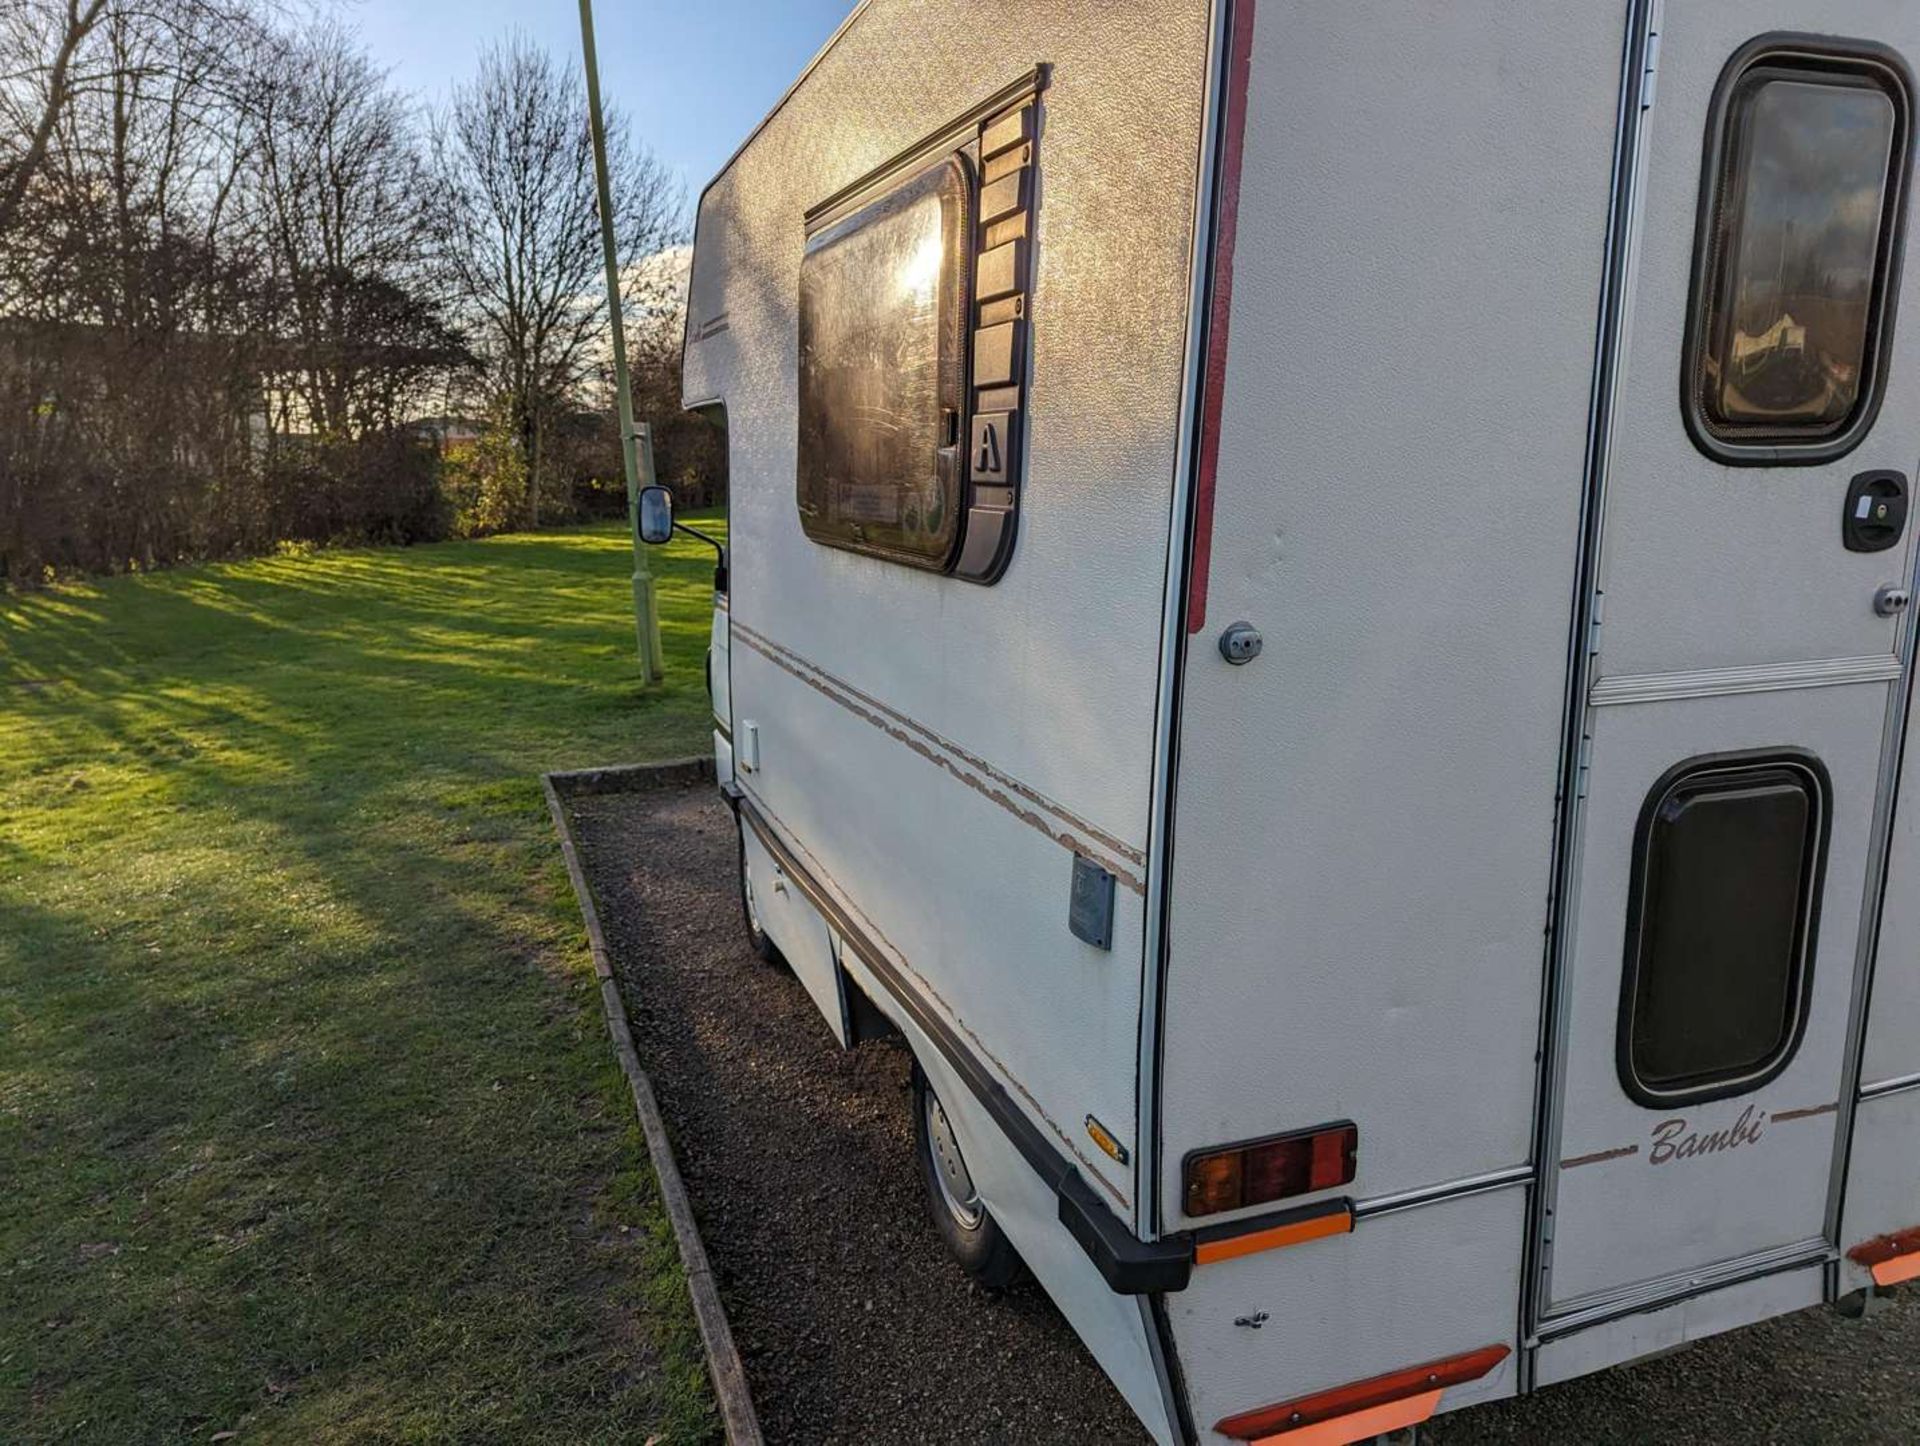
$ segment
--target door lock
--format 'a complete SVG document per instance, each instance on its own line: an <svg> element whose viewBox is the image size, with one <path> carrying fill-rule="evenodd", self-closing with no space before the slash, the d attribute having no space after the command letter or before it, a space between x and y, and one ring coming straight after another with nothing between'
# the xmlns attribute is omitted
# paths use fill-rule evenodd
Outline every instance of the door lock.
<svg viewBox="0 0 1920 1446"><path fill-rule="evenodd" d="M1261 633L1247 622L1236 622L1223 631L1218 640L1219 652L1228 663L1238 666L1248 663L1260 654L1263 644Z"/></svg>
<svg viewBox="0 0 1920 1446"><path fill-rule="evenodd" d="M1888 618L1896 616L1907 608L1911 600L1910 592L1906 588L1890 585L1881 587L1875 596L1874 608L1877 615Z"/></svg>

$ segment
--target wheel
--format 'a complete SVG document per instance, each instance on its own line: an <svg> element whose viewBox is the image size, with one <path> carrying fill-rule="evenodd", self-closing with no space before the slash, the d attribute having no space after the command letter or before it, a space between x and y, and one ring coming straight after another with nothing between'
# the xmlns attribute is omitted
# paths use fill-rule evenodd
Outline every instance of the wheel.
<svg viewBox="0 0 1920 1446"><path fill-rule="evenodd" d="M913 1069L913 1099L916 1129L916 1153L928 1197L929 1211L949 1250L971 1277L989 1289L1002 1290L1016 1283L1025 1272L1023 1262L982 1203L959 1149L956 1136L936 1093L916 1060Z"/></svg>
<svg viewBox="0 0 1920 1446"><path fill-rule="evenodd" d="M745 825L741 824L738 843L739 887L744 921L751 949L765 963L777 966L784 965L785 961L777 946L761 925L755 902L753 881L750 876L745 848Z"/></svg>

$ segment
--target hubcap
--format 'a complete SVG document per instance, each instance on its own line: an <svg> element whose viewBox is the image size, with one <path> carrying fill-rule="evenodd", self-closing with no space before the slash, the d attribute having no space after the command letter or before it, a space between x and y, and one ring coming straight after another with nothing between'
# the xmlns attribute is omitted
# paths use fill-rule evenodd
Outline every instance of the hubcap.
<svg viewBox="0 0 1920 1446"><path fill-rule="evenodd" d="M945 1207L962 1227L971 1230L978 1226L984 1214L984 1210L960 1152L952 1127L937 1097L930 1087L924 1093L926 1119L935 1168L934 1172Z"/></svg>

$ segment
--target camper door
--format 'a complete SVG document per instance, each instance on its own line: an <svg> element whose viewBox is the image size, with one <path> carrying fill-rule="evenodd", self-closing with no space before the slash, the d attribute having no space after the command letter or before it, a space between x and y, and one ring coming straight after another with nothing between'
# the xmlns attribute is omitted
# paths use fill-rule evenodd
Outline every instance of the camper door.
<svg viewBox="0 0 1920 1446"><path fill-rule="evenodd" d="M1800 1272L1817 1300L1821 1266L1835 1258L1836 1138L1849 1113L1865 896L1879 862L1902 684L1902 613L1913 568L1907 508L1920 448L1920 290L1902 271L1915 115L1909 57L1920 56L1920 9L1854 0L1756 5L1699 1L1666 7L1642 125L1604 483L1600 552L1578 733L1548 1116L1534 1317L1543 1339L1760 1276Z"/></svg>

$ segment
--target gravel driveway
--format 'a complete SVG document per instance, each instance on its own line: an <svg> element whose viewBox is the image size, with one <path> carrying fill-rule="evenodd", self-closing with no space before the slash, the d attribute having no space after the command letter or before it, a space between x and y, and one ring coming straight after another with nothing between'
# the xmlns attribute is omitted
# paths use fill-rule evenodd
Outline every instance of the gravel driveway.
<svg viewBox="0 0 1920 1446"><path fill-rule="evenodd" d="M769 1442L1144 1442L1145 1434L1045 1296L1030 1283L999 1299L980 1293L948 1259L926 1215L913 1160L907 1053L892 1043L841 1051L797 982L747 950L736 894L733 819L716 794L698 792L580 797L571 805L583 857L630 1010L638 1049L662 1102ZM1862 1324L1821 1309L1716 1339L1661 1359L1438 1421L1420 1439L1446 1446L1486 1442L1576 1443L1920 1442L1920 1308L1910 1290L1888 1312Z"/></svg>

